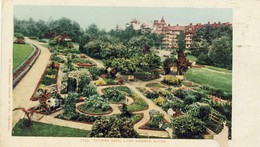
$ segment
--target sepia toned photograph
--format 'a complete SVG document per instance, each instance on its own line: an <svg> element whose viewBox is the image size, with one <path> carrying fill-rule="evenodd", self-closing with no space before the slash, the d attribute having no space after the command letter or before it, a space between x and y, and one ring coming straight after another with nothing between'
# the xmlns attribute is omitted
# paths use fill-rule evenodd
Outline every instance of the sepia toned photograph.
<svg viewBox="0 0 260 147"><path fill-rule="evenodd" d="M124 138L167 139L212 139L220 138L226 140L232 138L232 93L233 11L229 8L198 8L122 7L98 6L50 6L14 5L13 25L12 86L12 136L43 137Z"/></svg>

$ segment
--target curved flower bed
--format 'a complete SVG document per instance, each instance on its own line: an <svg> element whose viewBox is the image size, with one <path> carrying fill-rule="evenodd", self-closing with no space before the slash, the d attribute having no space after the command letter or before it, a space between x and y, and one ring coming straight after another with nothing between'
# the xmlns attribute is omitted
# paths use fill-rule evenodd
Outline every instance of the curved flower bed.
<svg viewBox="0 0 260 147"><path fill-rule="evenodd" d="M23 63L20 64L13 72L13 87L15 87L21 80L31 68L39 56L41 52L38 48L37 46L33 45L32 45L34 49L34 50Z"/></svg>
<svg viewBox="0 0 260 147"><path fill-rule="evenodd" d="M34 92L31 97L30 100L34 100L34 96L36 92L39 88L43 88L41 87L40 87L43 80L45 76L48 76L44 74L46 74L46 70L49 68L51 68L51 66L52 65L48 64L45 69L44 73L42 74L41 78L36 87ZM55 88L57 91L57 83L56 85L58 78L59 64L55 64L56 71L55 78L55 82L52 84L56 84ZM49 86L47 85L46 85L44 86Z"/></svg>
<svg viewBox="0 0 260 147"><path fill-rule="evenodd" d="M77 110L81 111L80 112L85 114L97 116L109 114L113 112L113 108L109 106L108 110L104 112L100 113L91 112L87 111L82 108L84 104L79 105L77 106Z"/></svg>

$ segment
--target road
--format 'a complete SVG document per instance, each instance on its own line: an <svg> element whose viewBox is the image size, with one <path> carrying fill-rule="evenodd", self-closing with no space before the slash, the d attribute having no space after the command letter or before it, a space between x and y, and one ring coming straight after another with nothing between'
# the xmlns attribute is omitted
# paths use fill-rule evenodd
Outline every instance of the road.
<svg viewBox="0 0 260 147"><path fill-rule="evenodd" d="M41 51L41 53L36 61L32 67L22 80L19 82L13 90L13 108L22 107L27 108L30 106L28 105L33 105L31 101L30 102L30 98L34 92L36 86L41 77L41 76L44 72L45 68L47 65L51 54L48 49L41 45L39 42L25 38L25 42L27 43L36 45ZM15 111L13 112L12 121L12 126L14 126L24 114L20 111Z"/></svg>

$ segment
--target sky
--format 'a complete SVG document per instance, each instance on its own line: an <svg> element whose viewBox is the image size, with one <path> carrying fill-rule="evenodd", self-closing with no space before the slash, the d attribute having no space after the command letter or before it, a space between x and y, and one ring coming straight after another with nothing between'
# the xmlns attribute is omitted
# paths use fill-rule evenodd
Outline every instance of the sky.
<svg viewBox="0 0 260 147"><path fill-rule="evenodd" d="M87 28L91 24L96 24L99 28L107 30L115 29L116 25L118 24L120 28L124 28L126 22L130 22L134 18L142 22L149 23L155 20L160 20L164 16L166 23L173 25L179 24L180 25L187 25L190 23L208 23L208 21L212 23L215 22L232 22L232 9L228 8L223 8L219 9L215 8L169 8L147 7L118 7L106 6L108 7L100 6L101 7L95 6L33 6L16 5L14 8L14 17L21 20L27 20L32 17L35 21L42 20L46 21L51 20L55 20L64 17L68 18L79 23L82 28Z"/></svg>

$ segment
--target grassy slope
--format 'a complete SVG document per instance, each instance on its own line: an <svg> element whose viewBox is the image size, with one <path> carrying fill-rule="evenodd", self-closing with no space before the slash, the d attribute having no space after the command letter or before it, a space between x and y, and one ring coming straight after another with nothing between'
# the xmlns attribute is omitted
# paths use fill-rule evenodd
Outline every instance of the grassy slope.
<svg viewBox="0 0 260 147"><path fill-rule="evenodd" d="M33 125L29 128L20 127L22 126L22 120L21 120L14 126L12 134L14 136L43 136L62 137L87 137L90 131L65 127L54 125L37 122L33 122Z"/></svg>
<svg viewBox="0 0 260 147"><path fill-rule="evenodd" d="M22 45L16 44L14 44L13 49L13 70L17 67L32 53L33 49L30 45L26 44Z"/></svg>
<svg viewBox="0 0 260 147"><path fill-rule="evenodd" d="M215 70L216 72L205 69L206 68L190 68L185 74L185 75L188 81L189 80L199 84L208 85L216 88L221 89L227 92L231 92L232 90L232 78L231 71L226 70L228 71L222 70L221 72L217 72L217 71L221 70L218 67L218 70ZM212 70L214 69L212 68L211 68ZM220 73L223 72L225 73Z"/></svg>

